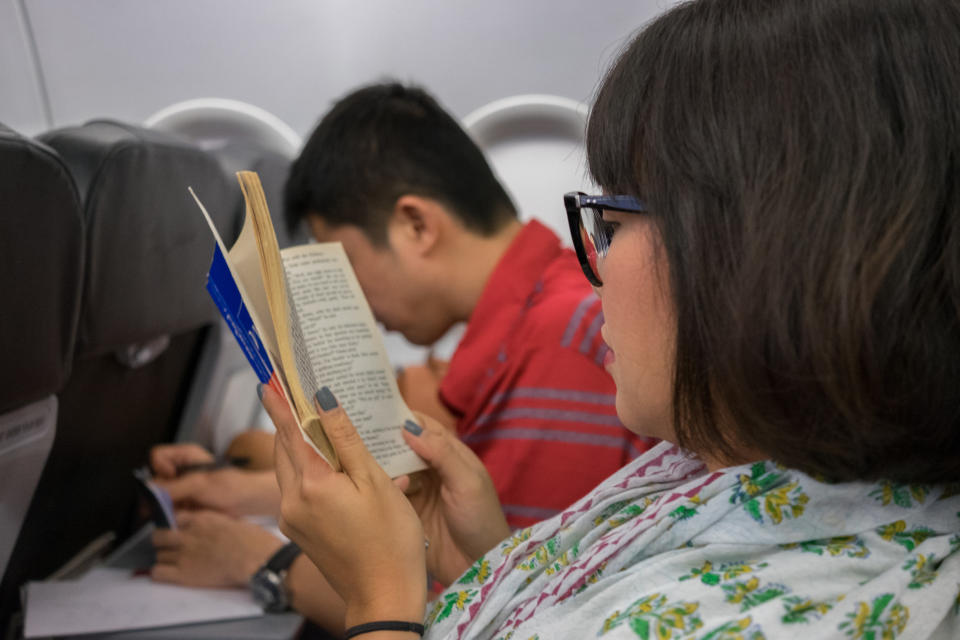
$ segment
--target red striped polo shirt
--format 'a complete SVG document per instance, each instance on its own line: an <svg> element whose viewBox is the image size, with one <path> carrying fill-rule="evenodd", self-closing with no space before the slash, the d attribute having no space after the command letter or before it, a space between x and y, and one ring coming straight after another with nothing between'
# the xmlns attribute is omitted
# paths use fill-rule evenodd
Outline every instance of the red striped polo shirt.
<svg viewBox="0 0 960 640"><path fill-rule="evenodd" d="M440 398L457 418L457 433L484 463L492 477L509 524L514 528L528 526L565 508L652 444L624 429L616 414L614 382L602 366L606 346L599 335L603 320L600 303L581 270L573 250L563 248L556 234L537 221L526 223L499 262L484 289L440 387Z"/></svg>

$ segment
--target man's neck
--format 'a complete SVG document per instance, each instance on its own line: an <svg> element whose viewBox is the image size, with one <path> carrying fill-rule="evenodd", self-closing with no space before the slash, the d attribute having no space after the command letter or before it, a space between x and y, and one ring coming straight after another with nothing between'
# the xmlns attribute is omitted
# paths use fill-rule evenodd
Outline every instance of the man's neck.
<svg viewBox="0 0 960 640"><path fill-rule="evenodd" d="M469 320L493 272L523 226L519 220L512 220L493 236L486 237L467 232L463 233L451 249L451 253L448 257L450 266L450 277L444 280L452 285L444 291L453 316L457 322Z"/></svg>

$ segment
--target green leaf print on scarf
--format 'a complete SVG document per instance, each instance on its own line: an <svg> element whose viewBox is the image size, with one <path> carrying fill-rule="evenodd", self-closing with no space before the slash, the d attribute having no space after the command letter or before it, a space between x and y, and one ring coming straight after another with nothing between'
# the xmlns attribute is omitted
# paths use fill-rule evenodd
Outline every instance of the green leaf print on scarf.
<svg viewBox="0 0 960 640"><path fill-rule="evenodd" d="M825 601L817 601L799 596L788 596L783 599L785 611L781 621L786 624L808 623L812 620L818 620L824 616L834 605Z"/></svg>
<svg viewBox="0 0 960 640"><path fill-rule="evenodd" d="M604 508L594 519L593 522L594 526L599 526L606 520L618 512L625 507L632 503L628 500L621 500L613 503Z"/></svg>
<svg viewBox="0 0 960 640"><path fill-rule="evenodd" d="M904 630L909 619L909 608L893 601L894 594L884 594L874 599L871 603L861 601L856 604L854 610L846 615L847 620L839 625L837 629L845 631L846 635L857 640L894 640Z"/></svg>
<svg viewBox="0 0 960 640"><path fill-rule="evenodd" d="M505 557L509 555L514 550L523 542L527 540L531 537L532 529L533 528L529 527L519 531L503 542L500 546L501 554Z"/></svg>
<svg viewBox="0 0 960 640"><path fill-rule="evenodd" d="M683 505L681 505L669 513L669 516L677 520L685 520L694 516L697 512L696 507L690 507Z"/></svg>
<svg viewBox="0 0 960 640"><path fill-rule="evenodd" d="M668 604L666 596L656 593L636 601L624 612L617 611L605 620L598 634L599 637L626 622L640 640L668 640L681 637L702 627L702 621L696 613L700 603L680 601Z"/></svg>
<svg viewBox="0 0 960 640"><path fill-rule="evenodd" d="M760 563L755 566L742 562L727 563L714 570L712 562L707 561L702 567L691 569L689 573L677 578L681 582L699 576L702 583L708 586L715 586L720 585L725 594L725 599L728 603L741 605L741 612L783 595L791 591L785 585L777 584L770 584L761 588L759 576L753 575L746 579L739 579L750 573L766 567L768 563Z"/></svg>
<svg viewBox="0 0 960 640"><path fill-rule="evenodd" d="M904 508L911 508L923 504L930 491L930 487L922 484L902 484L883 481L869 495L886 507L892 503Z"/></svg>
<svg viewBox="0 0 960 640"><path fill-rule="evenodd" d="M877 528L876 532L885 540L893 541L901 545L909 551L912 551L925 540L935 535L934 531L926 527L919 526L907 532L905 521L899 520L887 525L883 525Z"/></svg>
<svg viewBox="0 0 960 640"><path fill-rule="evenodd" d="M802 552L814 553L822 556L825 552L831 556L836 557L842 555L849 558L867 558L871 553L859 536L840 536L831 538L813 540L797 543L780 544L782 549L792 549L799 548Z"/></svg>
<svg viewBox="0 0 960 640"><path fill-rule="evenodd" d="M598 527L606 521L610 528L616 528L640 515L655 501L651 498L645 496L636 501L624 500L615 502L603 509L593 520L594 526Z"/></svg>
<svg viewBox="0 0 960 640"><path fill-rule="evenodd" d="M700 640L765 640L766 637L758 625L751 626L753 620L749 616L741 619L730 621L710 631L701 637Z"/></svg>
<svg viewBox="0 0 960 640"><path fill-rule="evenodd" d="M709 586L716 586L722 581L728 581L747 574L752 573L760 569L767 567L769 563L760 563L756 565L752 565L744 562L734 562L722 564L715 571L712 562L706 561L701 567L692 569L686 574L679 577L678 581L683 581L700 576L701 582Z"/></svg>
<svg viewBox="0 0 960 640"><path fill-rule="evenodd" d="M752 465L750 474L741 474L730 500L732 504L743 504L745 511L757 522L763 524L768 519L774 525L780 524L785 517L796 519L802 515L809 498L796 481L779 487L776 486L786 480L786 475L776 470L768 470L768 462L759 462Z"/></svg>
<svg viewBox="0 0 960 640"><path fill-rule="evenodd" d="M741 604L741 613L754 607L781 596L790 591L785 585L773 584L761 588L758 576L753 576L747 580L728 583L721 586L726 595L726 602L733 604Z"/></svg>
<svg viewBox="0 0 960 640"><path fill-rule="evenodd" d="M552 575L559 572L564 567L569 566L570 562L576 559L579 554L579 540L569 549L565 551L549 566L545 570L546 575Z"/></svg>
<svg viewBox="0 0 960 640"><path fill-rule="evenodd" d="M911 581L907 587L911 589L920 589L933 583L937 576L937 572L936 568L938 564L935 559L935 554L929 554L925 555L919 554L907 559L902 569L911 572Z"/></svg>
<svg viewBox="0 0 960 640"><path fill-rule="evenodd" d="M743 503L774 487L783 480L784 475L775 471L768 471L766 462L758 462L751 465L750 475L741 474L738 479L738 484L734 490L734 494L731 498L731 504Z"/></svg>
<svg viewBox="0 0 960 640"><path fill-rule="evenodd" d="M549 539L543 544L536 548L527 558L524 562L518 565L518 569L524 571L533 571L540 567L546 566L558 552L560 548L559 535Z"/></svg>
<svg viewBox="0 0 960 640"><path fill-rule="evenodd" d="M427 616L426 625L428 627L435 623L440 622L450 616L454 609L463 611L466 604L470 603L479 592L475 589L461 590L463 591L450 592L443 594L434 604L429 615Z"/></svg>
<svg viewBox="0 0 960 640"><path fill-rule="evenodd" d="M475 581L479 585L483 585L490 576L490 562L484 558L481 558L470 567L458 581L458 584L466 585Z"/></svg>

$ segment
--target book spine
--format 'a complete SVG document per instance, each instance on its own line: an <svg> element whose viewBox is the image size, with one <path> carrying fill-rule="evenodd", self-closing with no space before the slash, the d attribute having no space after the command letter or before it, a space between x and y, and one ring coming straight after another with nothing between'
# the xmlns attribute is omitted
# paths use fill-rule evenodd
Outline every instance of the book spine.
<svg viewBox="0 0 960 640"><path fill-rule="evenodd" d="M219 247L215 247L213 259L207 277L206 288L237 342L261 383L274 384L279 390L280 386L265 349Z"/></svg>

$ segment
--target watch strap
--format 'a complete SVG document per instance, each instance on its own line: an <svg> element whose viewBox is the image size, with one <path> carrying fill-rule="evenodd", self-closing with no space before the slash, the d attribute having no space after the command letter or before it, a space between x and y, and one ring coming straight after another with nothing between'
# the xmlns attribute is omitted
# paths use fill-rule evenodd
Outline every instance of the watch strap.
<svg viewBox="0 0 960 640"><path fill-rule="evenodd" d="M273 554L265 564L265 568L275 573L288 570L289 568L302 551L296 543L291 541L286 544Z"/></svg>

